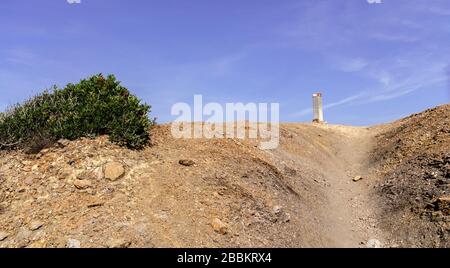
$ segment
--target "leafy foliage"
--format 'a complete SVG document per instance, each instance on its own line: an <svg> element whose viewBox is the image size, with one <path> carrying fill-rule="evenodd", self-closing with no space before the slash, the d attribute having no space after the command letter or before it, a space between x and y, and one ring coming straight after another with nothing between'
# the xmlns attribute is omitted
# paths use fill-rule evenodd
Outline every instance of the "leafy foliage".
<svg viewBox="0 0 450 268"><path fill-rule="evenodd" d="M112 74L105 78L100 74L83 80L76 84L68 84L63 90L55 87L21 104L16 105L10 108L4 113L0 113L0 149L26 146L37 140L47 140L54 141L62 138L72 140L82 137L93 137L104 134L109 135L111 141L130 148L137 149L141 148L149 142L149 129L155 124L154 120L150 120L148 116L151 107L146 104L141 104L140 100L119 83Z"/></svg>

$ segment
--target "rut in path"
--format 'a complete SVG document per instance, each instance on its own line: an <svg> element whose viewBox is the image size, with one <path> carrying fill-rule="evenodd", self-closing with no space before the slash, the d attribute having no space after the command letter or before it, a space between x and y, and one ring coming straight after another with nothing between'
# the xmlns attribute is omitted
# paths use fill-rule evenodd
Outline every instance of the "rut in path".
<svg viewBox="0 0 450 268"><path fill-rule="evenodd" d="M308 177L318 176L325 183L321 189L323 196L324 202L315 207L322 217L321 225L316 227L322 229L323 235L327 238L324 247L366 247L369 240L378 240L383 245L383 235L378 226L375 215L377 206L375 201L371 195L371 187L376 179L369 168L369 155L374 145L374 131L367 128L330 125L289 124L284 126L284 130L291 139L282 141L282 146L274 153L275 157L284 162L293 162L299 170L310 170ZM363 180L356 182L352 181L355 176L361 176Z"/></svg>
<svg viewBox="0 0 450 268"><path fill-rule="evenodd" d="M330 184L327 193L330 207L327 213L331 224L329 235L333 242L331 246L340 247L350 247L365 246L369 240L375 239L381 242L383 240L381 232L377 227L377 223L374 215L376 206L370 195L370 182L374 180L373 175L369 170L368 156L373 146L372 142L373 138L372 133L367 128L360 128L336 127L333 128L341 138L336 140L337 155L332 170L327 170L325 174ZM357 176L361 176L363 179L357 182L352 181Z"/></svg>

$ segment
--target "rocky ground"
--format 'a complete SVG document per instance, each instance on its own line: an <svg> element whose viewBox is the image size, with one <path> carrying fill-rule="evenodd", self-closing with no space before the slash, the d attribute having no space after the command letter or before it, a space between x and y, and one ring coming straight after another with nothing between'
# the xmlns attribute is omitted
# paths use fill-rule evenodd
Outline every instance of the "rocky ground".
<svg viewBox="0 0 450 268"><path fill-rule="evenodd" d="M372 155L373 162L383 180L378 183L375 189L380 199L380 204L383 212L380 216L382 227L390 236L393 245L404 247L450 247L450 105L445 105L405 118L392 124L376 127L380 134L376 138L378 146Z"/></svg>
<svg viewBox="0 0 450 268"><path fill-rule="evenodd" d="M152 131L152 145L140 151L130 150L111 144L106 137L73 141L61 141L33 155L20 151L0 152L0 247L277 247L344 247L449 246L448 232L449 120L449 106L445 106L390 124L369 128L363 128L314 124L282 124L281 129L281 144L277 150L261 151L256 140L218 139L173 139L169 126L157 126Z"/></svg>
<svg viewBox="0 0 450 268"><path fill-rule="evenodd" d="M2 152L0 163L0 247L230 247L278 247L319 246L322 242L320 231L309 224L315 215L291 184L296 181L294 173L284 174L266 160L265 154L250 143L245 144L233 139L201 140L176 140L171 137L168 126L158 126L153 131L153 146L141 151L128 150L109 143L106 136L94 140L84 139L72 142L63 141L34 155L28 155L22 152Z"/></svg>

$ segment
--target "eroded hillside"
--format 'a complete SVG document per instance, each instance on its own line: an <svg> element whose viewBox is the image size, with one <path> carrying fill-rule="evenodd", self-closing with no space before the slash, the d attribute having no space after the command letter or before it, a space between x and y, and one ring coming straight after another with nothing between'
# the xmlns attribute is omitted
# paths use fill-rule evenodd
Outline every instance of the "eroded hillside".
<svg viewBox="0 0 450 268"><path fill-rule="evenodd" d="M160 126L153 130L154 145L142 151L133 151L108 143L106 136L95 140L83 139L73 142L62 142L35 155L27 155L21 152L3 152L0 162L1 182L0 209L1 247L176 247L272 247L320 246L324 244L321 232L311 222L318 217L304 194L316 191L311 182L298 180L294 171L284 172L272 164L265 154L251 144L229 139L205 140L175 140L170 134L168 126ZM106 169L112 163L112 170Z"/></svg>
<svg viewBox="0 0 450 268"><path fill-rule="evenodd" d="M396 122L378 127L380 133L377 137L377 148L373 153L373 160L379 171L380 176L384 179L377 185L376 190L380 197L380 203L383 207L383 212L380 216L382 220L382 227L390 234L394 244L404 247L450 247L450 241L450 105L445 105L406 118Z"/></svg>
<svg viewBox="0 0 450 268"><path fill-rule="evenodd" d="M276 150L262 151L255 140L219 139L173 139L169 126L158 126L152 129L152 145L142 150L130 150L110 143L105 136L95 139L80 139L72 142L63 140L36 154L27 154L21 151L0 151L0 247L348 247L449 246L448 210L449 170L449 106L443 106L390 124L368 128L315 124L281 124L281 144Z"/></svg>

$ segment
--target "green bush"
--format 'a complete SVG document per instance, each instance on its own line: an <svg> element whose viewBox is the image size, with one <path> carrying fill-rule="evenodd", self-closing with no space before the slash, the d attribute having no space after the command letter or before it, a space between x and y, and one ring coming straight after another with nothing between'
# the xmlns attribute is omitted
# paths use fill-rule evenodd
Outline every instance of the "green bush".
<svg viewBox="0 0 450 268"><path fill-rule="evenodd" d="M95 137L99 135L109 135L111 141L130 148L137 149L141 148L149 142L149 130L155 122L149 119L150 106L142 103L137 97L131 94L125 87L121 85L112 74L105 78L100 74L81 81L77 84L68 84L63 90L55 87L21 104L16 105L10 108L5 112L0 114L0 149L29 146L37 142L51 142L62 138L72 140L82 137Z"/></svg>

